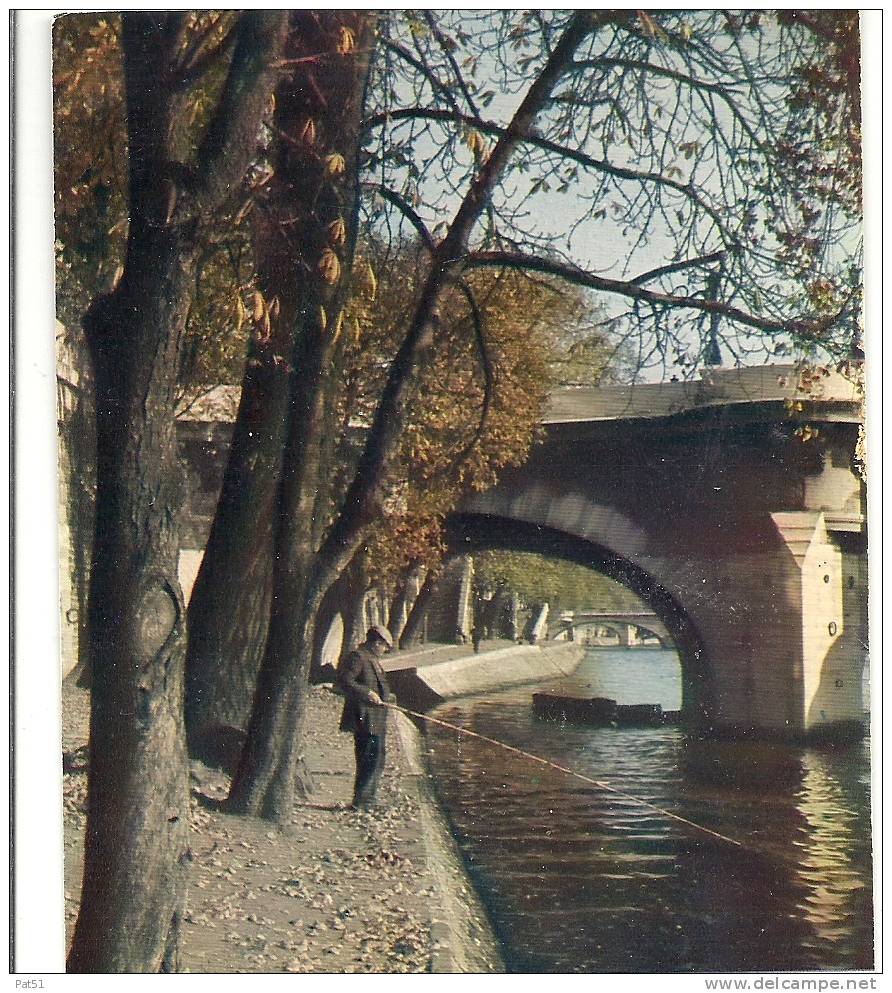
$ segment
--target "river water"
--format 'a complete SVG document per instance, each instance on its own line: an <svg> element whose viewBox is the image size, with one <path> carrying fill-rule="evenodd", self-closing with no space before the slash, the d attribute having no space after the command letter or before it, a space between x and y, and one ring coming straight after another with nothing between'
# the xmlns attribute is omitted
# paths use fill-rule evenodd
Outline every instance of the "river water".
<svg viewBox="0 0 892 993"><path fill-rule="evenodd" d="M539 687L524 687L443 704L432 715L530 752L596 779L744 843L743 849L698 832L653 811L471 737L429 726L429 747L434 776L470 872L489 909L511 972L672 973L873 968L873 943L868 742L836 748L690 740L679 728L593 728L546 721L533 716L530 697ZM666 710L680 707L680 670L675 652L653 649L591 649L572 678L547 686L591 696L609 696L621 703L661 703Z"/></svg>

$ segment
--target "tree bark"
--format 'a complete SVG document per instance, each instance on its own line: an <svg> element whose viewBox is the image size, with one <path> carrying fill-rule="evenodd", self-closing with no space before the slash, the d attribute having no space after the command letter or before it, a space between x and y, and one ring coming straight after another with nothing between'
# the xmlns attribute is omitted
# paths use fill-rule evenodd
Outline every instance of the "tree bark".
<svg viewBox="0 0 892 993"><path fill-rule="evenodd" d="M268 63L282 43L284 21L281 15L244 15L218 110L208 126L199 160L203 165L187 186L178 187L170 144L176 101L170 88L182 15L166 13L124 14L123 44L130 160L128 249L122 278L112 294L95 299L84 320L96 381L97 497L88 622L92 680L87 820L82 897L67 965L69 972L176 971L188 859L188 779L183 707L185 611L177 576L178 542L176 511L179 502L174 413L180 345L193 287L195 263L204 207L220 202L247 167L273 80Z"/></svg>
<svg viewBox="0 0 892 993"><path fill-rule="evenodd" d="M388 616L387 624L396 644L400 643L401 638L420 588L420 581L423 574L423 568L419 562L412 562L403 572L400 576L394 596L392 600Z"/></svg>
<svg viewBox="0 0 892 993"><path fill-rule="evenodd" d="M366 567L366 550L361 549L342 574L343 594L344 634L341 657L343 658L363 641L366 634L365 597L370 587Z"/></svg>
<svg viewBox="0 0 892 993"><path fill-rule="evenodd" d="M189 644L186 665L186 723L191 749L198 750L205 732L220 724L246 727L267 634L272 587L273 519L285 431L289 393L287 363L275 360L276 355L290 355L293 345L288 340L288 324L279 321L279 339L271 348L252 342L242 386L242 392L219 502L188 608Z"/></svg>
<svg viewBox="0 0 892 993"><path fill-rule="evenodd" d="M399 640L399 647L404 650L418 644L421 638L425 617L438 588L446 563L444 562L437 568L430 568L418 594L415 599Z"/></svg>
<svg viewBox="0 0 892 993"><path fill-rule="evenodd" d="M293 73L284 80L276 94L276 130L281 136L266 206L268 235L263 244L270 288L280 299L280 320L293 323L295 329L286 438L274 517L273 594L265 649L256 689L246 745L230 790L231 809L283 821L291 814L317 611L331 582L314 582L312 574L325 504L319 491L327 487L326 451L332 429L332 366L339 346L340 318L347 290L340 273L351 264L356 230L360 123L375 18L366 12L298 11L293 13Z"/></svg>
<svg viewBox="0 0 892 993"><path fill-rule="evenodd" d="M182 327L188 305L190 259L172 239L154 238L130 255L134 265L143 270L140 286L126 280L114 295L93 308L86 319L96 370L98 476L96 533L91 577L89 620L92 673L88 823L82 901L68 964L69 971L120 972L160 969L183 904L188 843L188 799L184 733L181 713L185 607L177 578L176 486L173 400L178 334L166 331Z"/></svg>

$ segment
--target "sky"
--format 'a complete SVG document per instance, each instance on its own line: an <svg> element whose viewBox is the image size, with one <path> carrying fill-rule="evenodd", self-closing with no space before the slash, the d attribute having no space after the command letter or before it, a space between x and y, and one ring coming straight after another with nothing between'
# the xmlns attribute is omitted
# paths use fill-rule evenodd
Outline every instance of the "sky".
<svg viewBox="0 0 892 993"><path fill-rule="evenodd" d="M513 210L528 212L523 225L529 235L540 237L545 250L563 253L570 260L595 274L616 279L631 278L674 261L715 251L721 244L715 231L705 234L712 224L697 223L702 244L676 252L676 240L688 230L689 202L680 193L664 194L665 214L652 210L646 227L641 223L649 208L625 210L622 195L636 196L638 184L612 182L606 193L598 194L600 176L581 169L564 194L553 188L559 184L550 176L552 191L527 195L542 174L535 166L528 172L511 171L492 199L503 234L518 236L510 215ZM676 154L661 164L637 157L620 135L602 148L597 127L581 150L597 158L605 158L614 166L660 171L681 182L693 179L699 194L719 205L723 202L717 179L718 170L728 173L728 155ZM730 133L731 118L726 105L718 100L715 123L673 112L675 87L663 82L662 89L649 87L646 104L656 135L670 121L674 144L696 141L707 150L717 130ZM444 225L454 211L467 183L457 183L457 192L448 187L462 167L445 172L429 167L418 182L421 195L417 210L431 228ZM496 96L481 111L482 118L504 125L526 90L526 79L509 95L503 91L496 62L484 51L478 62L477 94L488 90ZM747 341L725 321L719 328L738 349L738 362L765 362L774 344L757 332ZM759 274L762 303L743 297L733 301L744 310L758 311L789 294L789 285L780 285L772 294L773 268L767 265ZM652 355L652 365L642 371L641 378L654 381L664 377L698 375L700 370L675 366L671 350L664 359ZM657 44L649 57L679 71L688 71L676 47ZM607 314L615 315L628 310L628 303L620 296L601 293L594 298ZM692 294L705 294L708 271L697 267L684 274ZM594 53L619 54L608 28L595 35ZM422 136L415 141L415 163L432 156L438 145ZM763 49L771 54L773 21L765 18L760 36ZM411 129L405 120L387 125L393 137L405 140ZM413 95L404 87L397 89L395 106L413 106ZM837 257L844 259L857 249L857 232L853 231ZM702 343L693 336L703 333L691 327L686 339L691 355L699 351ZM674 313L669 323L676 328L690 321L691 311ZM643 131L642 108L631 105L629 119ZM717 41L735 58L734 42L722 34ZM699 25L695 14L684 21L696 40ZM734 192L737 197L751 194L745 178ZM762 85L758 94L764 100L774 95L770 87ZM539 131L547 136L547 116L539 115ZM652 348L652 338L646 330L640 337L645 348ZM754 45L746 34L742 46L748 57ZM754 194L754 208L759 222L765 218ZM439 71L441 80L453 78L445 64ZM406 174L394 172L390 185L398 185ZM432 95L427 86L417 103L424 104ZM411 51L412 42L406 33L398 39ZM728 346L723 356L728 364L736 361ZM633 321L625 328L634 334L641 325ZM470 169L472 158L465 148L464 166ZM732 212L719 210L733 228ZM641 141L647 156L652 146L650 139ZM708 79L708 71L695 68L694 73ZM467 102L454 91L461 109ZM539 63L534 61L529 71L533 76ZM460 64L466 50L456 52ZM621 74L614 67L612 80ZM558 94L568 84L557 85Z"/></svg>

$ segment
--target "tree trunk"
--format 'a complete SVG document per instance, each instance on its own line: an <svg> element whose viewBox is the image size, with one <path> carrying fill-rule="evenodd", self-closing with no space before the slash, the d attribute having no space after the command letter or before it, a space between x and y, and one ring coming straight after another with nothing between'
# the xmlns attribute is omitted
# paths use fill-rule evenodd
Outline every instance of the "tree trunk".
<svg viewBox="0 0 892 993"><path fill-rule="evenodd" d="M220 499L189 605L189 644L186 665L186 721L191 749L198 751L204 734L216 725L225 724L243 728L247 725L267 635L272 585L272 525L286 423L288 395L287 363L276 361L275 355L291 354L292 344L278 341L272 349L253 342L246 367L241 397ZM288 324L279 321L278 328L286 329Z"/></svg>
<svg viewBox="0 0 892 993"><path fill-rule="evenodd" d="M170 965L184 900L188 849L188 786L182 705L185 616L177 574L178 553L174 392L178 347L189 299L192 257L172 240L157 234L131 250L129 261L139 278L125 279L111 297L96 303L85 320L96 367L97 472L97 513L89 604L89 623L92 676L88 821L81 906L67 968L74 972L153 972Z"/></svg>
<svg viewBox="0 0 892 993"><path fill-rule="evenodd" d="M188 172L178 167L172 143L181 123L173 118L184 105L175 84L185 22L182 13L125 13L122 22L129 156L129 228L126 261L119 285L109 296L95 298L84 321L96 380L97 482L95 532L89 598L89 638L92 679L87 821L81 903L67 965L71 972L176 971L188 858L188 780L184 717L185 608L177 577L178 539L176 520L179 501L174 412L180 346L193 289L197 248L204 221L238 184L255 152L255 143L274 78L268 63L276 59L284 37L285 17L265 12L242 14L226 78L196 155L200 167Z"/></svg>
<svg viewBox="0 0 892 993"><path fill-rule="evenodd" d="M424 621L432 601L437 592L446 565L445 561L439 568L430 568L418 594L415 599L399 640L399 647L404 650L412 647L420 641L423 629Z"/></svg>
<svg viewBox="0 0 892 993"><path fill-rule="evenodd" d="M342 586L340 581L330 588L323 599L318 612L315 628L311 664L310 681L314 683L325 682L330 682L332 673L323 669L327 662L323 657L323 653L329 632L336 617L341 612Z"/></svg>
<svg viewBox="0 0 892 993"><path fill-rule="evenodd" d="M347 287L340 273L351 264L357 219L359 128L375 18L366 12L298 11L293 13L292 50L288 53L295 67L276 93L276 131L288 137L279 142L266 210L265 278L280 300L280 320L293 322L295 329L286 438L275 511L272 606L263 661L258 678L246 745L230 793L231 809L284 821L291 814L317 611L334 574L323 584L312 579L324 502L320 497L329 435L332 431L331 378Z"/></svg>
<svg viewBox="0 0 892 993"><path fill-rule="evenodd" d="M409 565L401 575L391 604L387 622L387 626L393 637L395 643L399 644L415 600L420 590L423 566L417 561Z"/></svg>
<svg viewBox="0 0 892 993"><path fill-rule="evenodd" d="M365 600L369 587L365 550L361 549L341 576L343 586L342 603L345 628L341 656L343 658L363 641L366 634Z"/></svg>

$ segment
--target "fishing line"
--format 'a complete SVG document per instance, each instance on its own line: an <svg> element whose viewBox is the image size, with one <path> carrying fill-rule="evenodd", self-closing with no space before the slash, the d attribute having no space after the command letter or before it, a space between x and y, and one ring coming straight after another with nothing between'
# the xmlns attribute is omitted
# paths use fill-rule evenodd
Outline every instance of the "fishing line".
<svg viewBox="0 0 892 993"><path fill-rule="evenodd" d="M796 872L802 868L797 862L784 855L765 851L747 843L714 830L616 787L606 781L595 779L577 771L501 741L435 717L406 708L394 703L381 701L384 707L447 729L459 735L467 735L521 757L569 776L669 819L710 837L773 862L783 864ZM338 695L342 695L332 686L331 691Z"/></svg>
<svg viewBox="0 0 892 993"><path fill-rule="evenodd" d="M441 719L417 712L387 701L385 707L448 729L462 735L467 735L565 774L633 803L646 808L672 820L738 848L745 849L750 848L745 843L690 820L641 798L619 789L604 781L595 779L524 750L462 727L450 723Z"/></svg>

